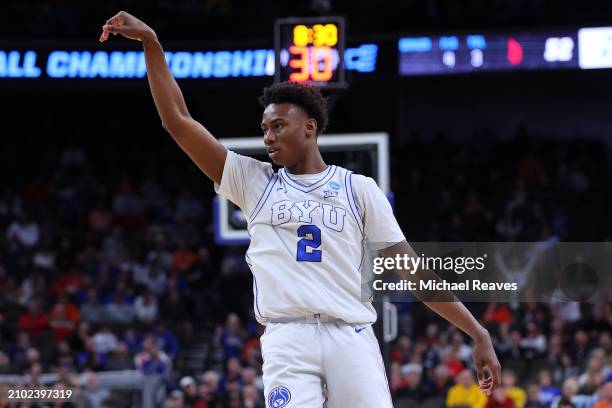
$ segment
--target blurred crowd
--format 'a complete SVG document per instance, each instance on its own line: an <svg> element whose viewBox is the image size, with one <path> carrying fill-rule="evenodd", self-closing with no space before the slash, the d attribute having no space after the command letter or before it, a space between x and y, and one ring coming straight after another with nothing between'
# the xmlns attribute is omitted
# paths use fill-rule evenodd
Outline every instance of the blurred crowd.
<svg viewBox="0 0 612 408"><path fill-rule="evenodd" d="M564 25L571 21L578 21L583 24L610 24L605 19L610 10L609 3L602 0L583 1L579 5L568 0L560 0L555 2L526 0L501 0L489 1L473 0L458 2L446 0L430 0L397 2L390 0L296 0L289 2L279 1L213 0L159 0L155 2L136 0L101 2L65 0L33 0L26 2L12 0L5 3L5 12L13 17L6 26L0 27L0 36L7 38L79 38L96 38L96 31L106 20L122 8L142 18L166 38L219 40L219 32L223 33L224 40L250 38L271 38L274 17L325 15L343 15L347 17L350 33L377 33L404 32L412 30L444 30L462 28L518 27L528 25ZM19 31L14 29L19 21Z"/></svg>
<svg viewBox="0 0 612 408"><path fill-rule="evenodd" d="M562 141L548 139L521 128L516 131L513 139L506 143L494 141L494 134L486 133L479 136L478 142L466 143L451 143L442 132L428 142L418 133L411 135L408 144L399 147L391 157L395 165L391 174L403 173L403 177L392 178L392 191L396 194L398 208L411 208L411 211L399 211L397 215L401 225L408 227L414 241L493 241L504 242L527 241L606 241L612 239L612 191L605 175L610 173L607 146L601 142L584 139ZM407 169L401 163L410 163Z"/></svg>
<svg viewBox="0 0 612 408"><path fill-rule="evenodd" d="M482 310L477 316L490 332L503 369L501 387L487 398L479 389L471 356L472 346L465 336L455 328L436 321L436 317L424 312L424 329L415 335L401 335L393 345L391 355L390 386L395 398L408 406L427 403L437 406L501 407L508 408L608 407L612 402L610 393L612 385L612 305L566 302L546 304L525 303L513 308L506 304L489 303L474 310Z"/></svg>
<svg viewBox="0 0 612 408"><path fill-rule="evenodd" d="M74 144L35 157L44 171L30 171L32 178L19 175L0 192L0 373L21 375L28 385L38 384L43 373L57 373L62 383L80 388L88 408L126 406L113 390L103 387L97 375L106 371L133 370L163 379L167 393L162 406L170 408L264 408L259 338L263 330L252 318L252 281L243 258L244 248L221 248L212 241L210 207L212 188L188 161L160 160L161 152L141 154L136 164L127 157L109 157ZM411 164L406 173L393 168L393 185L399 209L398 219L411 240L500 240L594 240L610 238L608 169L603 147L595 142L550 142L535 144L519 135L513 143L450 144L442 135L429 143L414 137L396 152ZM472 373L470 340L437 318L420 303L400 304L400 336L391 346L389 383L398 407L412 405L526 408L609 408L612 403L611 305L569 303L477 304L467 305L491 331L504 369L502 388L489 398L481 394ZM199 367L188 364L197 347L205 348Z"/></svg>

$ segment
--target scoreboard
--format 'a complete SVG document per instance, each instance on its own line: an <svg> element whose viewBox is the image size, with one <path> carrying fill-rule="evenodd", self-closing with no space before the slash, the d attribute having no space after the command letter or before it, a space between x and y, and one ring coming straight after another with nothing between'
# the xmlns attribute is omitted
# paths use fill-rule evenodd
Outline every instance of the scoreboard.
<svg viewBox="0 0 612 408"><path fill-rule="evenodd" d="M612 68L612 27L592 27L570 30L529 31L502 33L477 33L406 37L400 38L398 42L399 60L399 74L407 76L416 75L431 75L491 71L555 69L575 69Z"/></svg>
<svg viewBox="0 0 612 408"><path fill-rule="evenodd" d="M287 81L302 83L309 83L320 88L345 88L347 85L345 77L344 51L345 39L345 20L341 17L318 17L316 18L296 18L278 19L275 23L275 78L276 82Z"/></svg>

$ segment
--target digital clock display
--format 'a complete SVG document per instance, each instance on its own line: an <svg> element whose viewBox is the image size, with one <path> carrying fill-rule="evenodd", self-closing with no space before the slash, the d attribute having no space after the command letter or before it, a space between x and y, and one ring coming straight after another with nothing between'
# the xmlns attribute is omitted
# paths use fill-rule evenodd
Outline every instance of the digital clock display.
<svg viewBox="0 0 612 408"><path fill-rule="evenodd" d="M276 64L275 81L288 81L300 83L310 83L317 87L328 88L342 88L347 86L345 79L344 54L344 19L340 17L323 17L319 18L302 18L280 19L275 22L275 60Z"/></svg>

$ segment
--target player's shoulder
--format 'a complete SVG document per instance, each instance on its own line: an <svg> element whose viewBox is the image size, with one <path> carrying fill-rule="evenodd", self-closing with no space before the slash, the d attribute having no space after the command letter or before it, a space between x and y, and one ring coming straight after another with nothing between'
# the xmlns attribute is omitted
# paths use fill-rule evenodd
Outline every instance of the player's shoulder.
<svg viewBox="0 0 612 408"><path fill-rule="evenodd" d="M271 163L270 163L255 159L255 158L238 153L228 149L228 155L226 160L239 164L243 169L247 171L247 174L253 174L253 172L262 172L271 175L275 172Z"/></svg>
<svg viewBox="0 0 612 408"><path fill-rule="evenodd" d="M343 169L348 172L348 176L350 179L350 183L354 191L355 190L360 191L365 189L378 188L376 181L371 177L363 175L364 174L355 173L349 170Z"/></svg>

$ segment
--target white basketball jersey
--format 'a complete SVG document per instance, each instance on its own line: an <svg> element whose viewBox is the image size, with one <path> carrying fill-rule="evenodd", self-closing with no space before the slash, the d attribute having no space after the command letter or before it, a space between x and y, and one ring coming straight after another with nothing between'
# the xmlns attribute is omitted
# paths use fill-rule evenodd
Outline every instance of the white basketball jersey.
<svg viewBox="0 0 612 408"><path fill-rule="evenodd" d="M254 276L253 288L255 314L260 323L265 324L268 319L299 317L316 313L327 314L351 323L373 323L376 319L376 313L370 302L363 302L361 298L362 281L361 276L364 260L365 241L394 244L404 239L388 201L373 179L355 174L341 167L330 165L322 174L295 176L282 169L275 173L272 165L228 151L220 186L216 186L217 192L239 206L246 215L251 242L245 258Z"/></svg>

